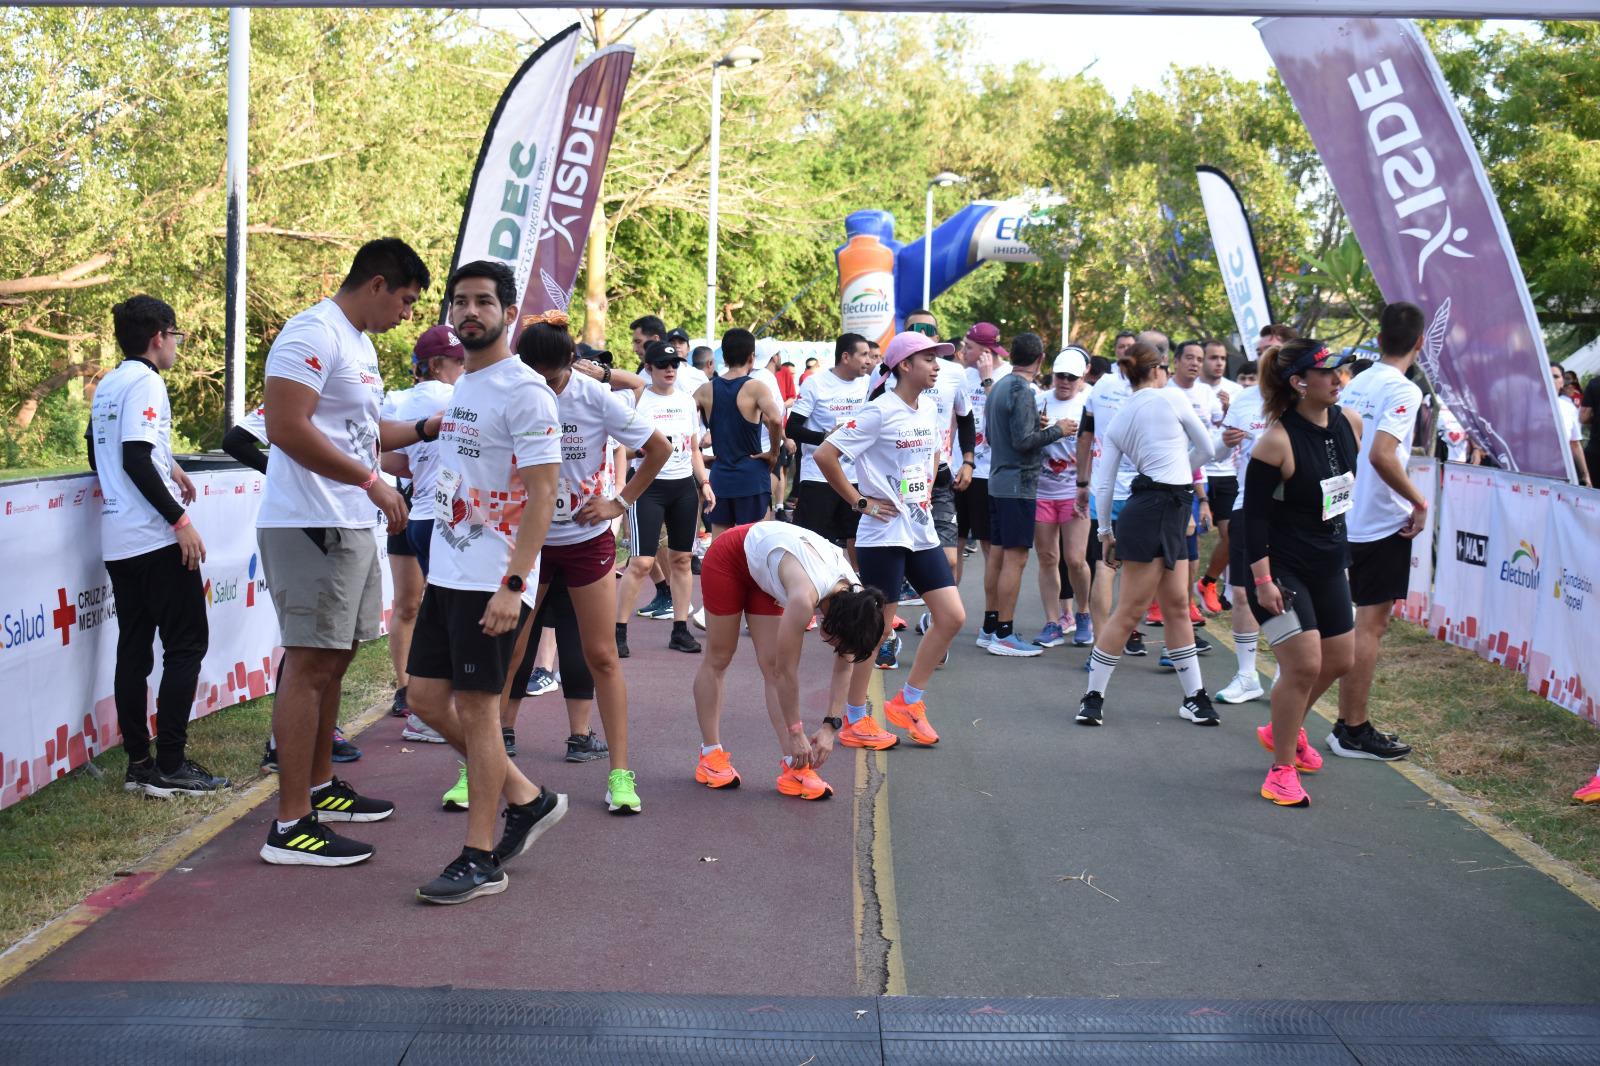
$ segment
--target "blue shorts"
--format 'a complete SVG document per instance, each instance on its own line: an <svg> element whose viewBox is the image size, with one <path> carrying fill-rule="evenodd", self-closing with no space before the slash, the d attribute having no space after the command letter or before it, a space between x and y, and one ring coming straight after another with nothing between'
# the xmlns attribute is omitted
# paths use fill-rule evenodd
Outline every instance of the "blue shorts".
<svg viewBox="0 0 1600 1066"><path fill-rule="evenodd" d="M1191 516L1195 524L1195 533L1188 534L1185 541L1187 554L1187 558L1191 561L1197 561L1199 556L1199 511L1200 501L1197 495L1192 505Z"/></svg>
<svg viewBox="0 0 1600 1066"><path fill-rule="evenodd" d="M863 585L879 588L889 603L898 602L902 588L907 582L920 595L956 584L945 551L939 546L918 551L896 546L862 547L858 545L856 549L859 575Z"/></svg>
<svg viewBox="0 0 1600 1066"><path fill-rule="evenodd" d="M1035 500L1004 497L989 496L990 544L1004 548L1032 548L1034 543L1034 531L1037 505Z"/></svg>
<svg viewBox="0 0 1600 1066"><path fill-rule="evenodd" d="M431 542L434 524L433 519L409 520L404 535L416 558L425 578L428 574L430 558Z"/></svg>
<svg viewBox="0 0 1600 1066"><path fill-rule="evenodd" d="M771 509L771 493L769 491L747 496L729 497L717 496L716 505L706 513L712 525L728 527L755 523L766 520Z"/></svg>

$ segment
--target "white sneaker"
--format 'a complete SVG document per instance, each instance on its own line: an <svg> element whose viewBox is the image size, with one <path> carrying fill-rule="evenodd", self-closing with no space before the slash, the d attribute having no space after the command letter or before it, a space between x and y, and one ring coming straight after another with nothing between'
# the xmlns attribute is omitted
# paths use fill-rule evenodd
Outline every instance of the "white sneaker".
<svg viewBox="0 0 1600 1066"><path fill-rule="evenodd" d="M703 606L696 609L690 613L689 618L693 625L702 631L706 631L705 611Z"/></svg>
<svg viewBox="0 0 1600 1066"><path fill-rule="evenodd" d="M446 739L420 719L415 713L408 714L406 726L402 729L402 739L431 743L441 744L446 743Z"/></svg>
<svg viewBox="0 0 1600 1066"><path fill-rule="evenodd" d="M990 647L996 636L992 633L985 632L980 629L975 642L977 647L986 649Z"/></svg>
<svg viewBox="0 0 1600 1066"><path fill-rule="evenodd" d="M1257 676L1240 673L1233 678L1230 683L1216 694L1216 702L1228 704L1241 704L1261 698L1266 694L1261 685Z"/></svg>
<svg viewBox="0 0 1600 1066"><path fill-rule="evenodd" d="M915 627L915 632L920 635L925 635L931 627L932 618L930 612L922 612Z"/></svg>

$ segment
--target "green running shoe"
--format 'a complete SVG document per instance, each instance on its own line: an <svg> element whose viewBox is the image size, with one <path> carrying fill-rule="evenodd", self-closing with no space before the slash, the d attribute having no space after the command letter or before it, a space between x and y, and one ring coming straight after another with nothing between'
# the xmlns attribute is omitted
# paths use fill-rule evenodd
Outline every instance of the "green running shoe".
<svg viewBox="0 0 1600 1066"><path fill-rule="evenodd" d="M458 780L454 786L444 793L442 800L442 805L445 810L468 810L468 773L467 766L463 763L460 768Z"/></svg>
<svg viewBox="0 0 1600 1066"><path fill-rule="evenodd" d="M613 814L626 815L634 815L642 812L642 803L635 789L635 775L632 770L610 770L606 798L608 810Z"/></svg>

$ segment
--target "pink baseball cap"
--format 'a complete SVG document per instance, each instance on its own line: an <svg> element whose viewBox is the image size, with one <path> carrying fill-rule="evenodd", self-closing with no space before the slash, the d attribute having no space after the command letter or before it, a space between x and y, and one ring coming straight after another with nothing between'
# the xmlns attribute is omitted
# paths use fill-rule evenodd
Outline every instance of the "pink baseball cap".
<svg viewBox="0 0 1600 1066"><path fill-rule="evenodd" d="M950 358L954 353L954 346L946 342L937 342L919 332L905 331L895 335L886 346L884 357L871 380L869 391L873 391L888 377L892 368L914 355L923 352L930 352L937 358Z"/></svg>
<svg viewBox="0 0 1600 1066"><path fill-rule="evenodd" d="M988 322L978 322L968 330L965 337L976 344L993 350L999 348L1001 337L1000 332L996 326Z"/></svg>
<svg viewBox="0 0 1600 1066"><path fill-rule="evenodd" d="M413 353L413 365L419 369L428 365L432 358L441 356L461 360L465 358L465 349L452 327L446 324L438 324L424 331L415 343Z"/></svg>

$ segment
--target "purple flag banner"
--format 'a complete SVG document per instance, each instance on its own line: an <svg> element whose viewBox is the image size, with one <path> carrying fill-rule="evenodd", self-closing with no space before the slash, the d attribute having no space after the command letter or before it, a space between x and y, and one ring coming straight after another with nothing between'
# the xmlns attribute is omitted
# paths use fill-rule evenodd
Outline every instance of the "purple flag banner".
<svg viewBox="0 0 1600 1066"><path fill-rule="evenodd" d="M520 318L550 310L566 310L577 279L591 223L599 202L602 180L634 58L633 46L613 45L596 52L581 65L567 93L564 124L558 144L553 178L545 206L532 273L525 289L516 332L520 333Z"/></svg>
<svg viewBox="0 0 1600 1066"><path fill-rule="evenodd" d="M1563 442L1543 340L1524 279L1492 189L1429 47L1412 21L1388 19L1291 19L1265 19L1256 24L1320 155L1385 300L1415 302L1430 319L1418 364L1472 438L1505 469L1573 480L1571 457Z"/></svg>

